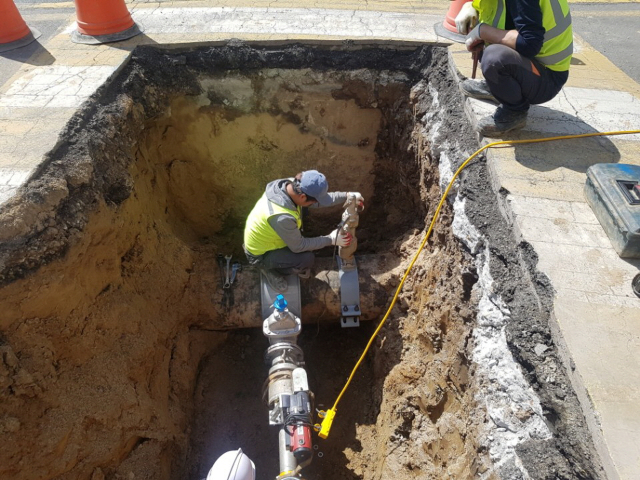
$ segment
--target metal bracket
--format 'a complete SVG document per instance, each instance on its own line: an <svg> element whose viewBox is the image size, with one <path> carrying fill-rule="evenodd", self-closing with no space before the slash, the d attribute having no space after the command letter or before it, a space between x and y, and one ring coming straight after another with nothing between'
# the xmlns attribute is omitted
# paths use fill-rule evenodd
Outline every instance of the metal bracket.
<svg viewBox="0 0 640 480"><path fill-rule="evenodd" d="M343 265L343 260L339 257L337 257L339 272L341 303L341 308L342 314L340 323L343 328L356 327L360 326L359 317L361 314L360 306L359 283L357 265L355 259L347 265Z"/></svg>
<svg viewBox="0 0 640 480"><path fill-rule="evenodd" d="M346 328L358 327L360 326L359 317L341 317L341 327Z"/></svg>
<svg viewBox="0 0 640 480"><path fill-rule="evenodd" d="M261 311L263 322L273 311L272 306L278 294L283 294L288 303L288 308L291 313L302 319L302 309L300 287L300 280L298 275L294 274L288 275L286 278L288 286L286 292L276 292L271 288L262 274L260 274Z"/></svg>

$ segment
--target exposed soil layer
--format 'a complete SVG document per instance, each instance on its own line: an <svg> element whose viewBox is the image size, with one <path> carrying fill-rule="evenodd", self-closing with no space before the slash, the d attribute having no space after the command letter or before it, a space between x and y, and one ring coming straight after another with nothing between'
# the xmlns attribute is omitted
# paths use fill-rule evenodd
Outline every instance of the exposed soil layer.
<svg viewBox="0 0 640 480"><path fill-rule="evenodd" d="M510 319L506 327L507 342L512 354L521 367L526 379L540 398L544 419L553 435L550 440L541 442L527 441L517 446L518 455L534 478L591 479L606 478L588 431L580 405L560 358L549 327L549 319L553 305L552 287L547 277L536 270L537 256L529 243L515 241L512 235L513 221L504 213L510 210L505 203L506 191L502 190L495 194L481 187L491 182L487 172L481 165L471 167L461 192L468 200L468 213L472 222L482 233L491 249L490 266L496 283L495 290L501 297L510 311ZM502 225L496 225L494 218L501 218Z"/></svg>
<svg viewBox="0 0 640 480"><path fill-rule="evenodd" d="M69 123L56 148L17 196L0 208L0 296L4 310L0 322L0 477L18 479L202 479L220 453L240 447L255 461L260 480L278 475L276 435L269 426L261 389L268 370L261 360L268 343L259 329L237 329L260 321L254 309L246 308L240 282L233 303L221 292L216 258L221 252L241 259L243 221L267 182L314 167L326 173L332 190L361 191L368 202L358 231L359 253L379 256L379 275L367 279L385 292L387 305L418 246L440 197L440 156L462 159L475 148L443 47L259 46L231 45L177 51L139 47L122 70L87 102ZM452 234L453 209L446 203L432 238L413 268L396 305L339 408L330 438L318 441L318 455L304 473L307 479L523 478L522 468L533 478L599 478L601 473L575 396L557 358L547 323L552 299L549 284L535 272L535 260L527 245L515 245L481 160L467 170L458 192L467 199L467 214L490 246L492 272L513 319L507 327L510 348L540 398L552 439L524 441L515 448L522 470L498 469L488 454L487 439L495 427L485 409L470 353L479 293L475 258ZM319 316L306 319L300 339L317 407L330 408L376 325L374 321L356 329L339 329L337 321ZM339 218L340 209L309 213L305 228L308 235L329 233ZM429 134L434 123L441 125L438 145ZM229 309L247 320L230 321ZM312 282L307 295L321 295ZM538 344L546 346L542 356L535 353Z"/></svg>

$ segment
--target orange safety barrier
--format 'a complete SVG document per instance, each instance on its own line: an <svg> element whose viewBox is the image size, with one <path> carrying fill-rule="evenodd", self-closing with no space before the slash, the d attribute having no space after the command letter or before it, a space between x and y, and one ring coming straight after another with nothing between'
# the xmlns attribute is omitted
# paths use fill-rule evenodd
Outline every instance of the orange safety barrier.
<svg viewBox="0 0 640 480"><path fill-rule="evenodd" d="M75 0L78 31L81 34L96 37L118 33L128 29L134 26L134 22L125 4L124 0Z"/></svg>
<svg viewBox="0 0 640 480"><path fill-rule="evenodd" d="M472 0L451 0L450 7L446 15L442 25L444 28L450 32L457 34L457 29L455 23L455 18L460 11L463 5Z"/></svg>
<svg viewBox="0 0 640 480"><path fill-rule="evenodd" d="M0 44L7 44L22 39L31 33L31 32L18 10L13 0L0 0Z"/></svg>

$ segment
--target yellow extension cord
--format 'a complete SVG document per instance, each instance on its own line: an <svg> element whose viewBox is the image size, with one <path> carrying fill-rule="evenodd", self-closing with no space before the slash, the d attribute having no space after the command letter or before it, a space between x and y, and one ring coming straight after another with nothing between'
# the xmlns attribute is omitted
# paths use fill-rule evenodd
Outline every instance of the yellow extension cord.
<svg viewBox="0 0 640 480"><path fill-rule="evenodd" d="M591 137L596 136L607 136L633 134L640 134L640 130L631 130L629 131L599 132L583 134L551 137L545 138L521 140L512 140L493 142L482 147L469 157L456 171L443 194L437 207L430 225L420 245L396 290L395 294L389 307L383 318L371 337L367 345L352 371L345 385L336 400L333 406L330 410L321 413L324 417L320 427L319 436L324 439L328 437L337 409L338 404L351 382L356 372L363 360L377 335L385 323L391 311L395 304L405 282L411 270L429 238L445 200L454 182L463 169L478 155L485 150L489 148L501 145L511 145L531 143L536 143L560 140Z"/></svg>

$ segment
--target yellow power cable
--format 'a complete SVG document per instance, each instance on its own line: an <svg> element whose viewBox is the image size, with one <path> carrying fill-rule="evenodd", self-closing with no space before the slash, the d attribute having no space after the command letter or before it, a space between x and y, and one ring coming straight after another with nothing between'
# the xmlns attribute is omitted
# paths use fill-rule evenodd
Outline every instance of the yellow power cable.
<svg viewBox="0 0 640 480"><path fill-rule="evenodd" d="M377 335L385 323L391 311L395 304L405 282L411 270L429 238L445 200L454 182L463 169L478 155L485 150L489 148L501 145L511 145L531 143L537 143L560 140L582 138L597 136L607 136L633 134L640 134L640 130L631 130L629 131L599 132L534 139L518 140L508 140L489 143L478 150L462 163L453 176L441 198L427 232L396 290L395 294L389 307L383 318L371 337L363 352L352 371L345 385L336 400L333 406L330 410L323 412L324 416L319 433L320 437L325 439L328 437L337 409L338 404L351 382L356 372L363 360Z"/></svg>

